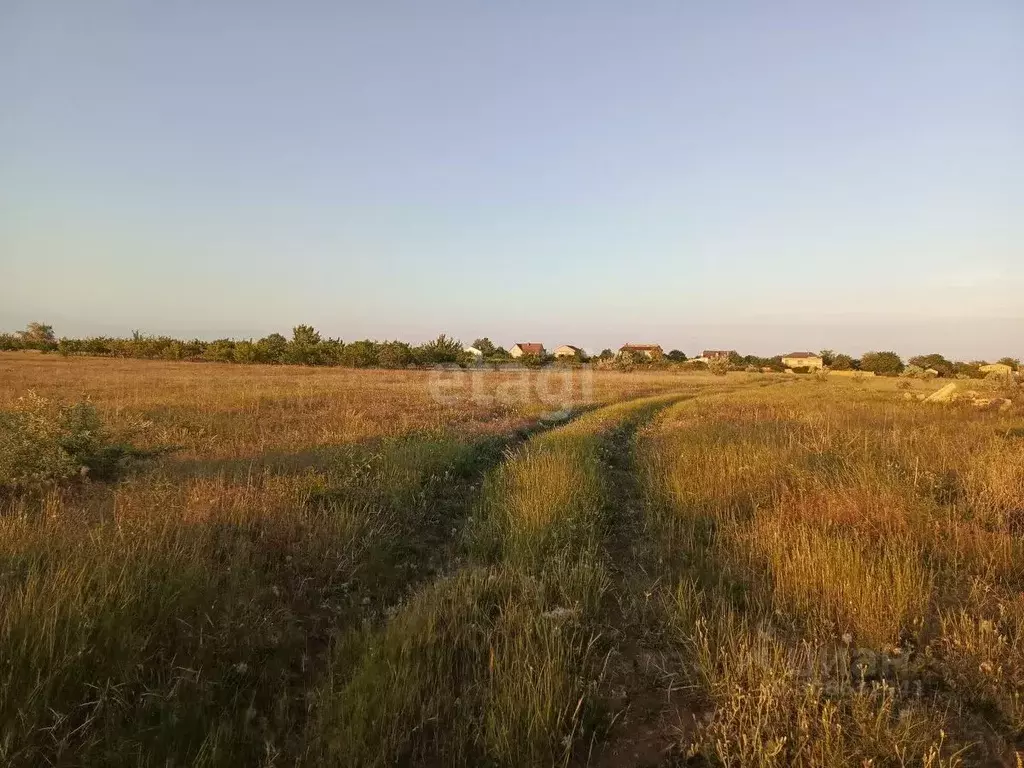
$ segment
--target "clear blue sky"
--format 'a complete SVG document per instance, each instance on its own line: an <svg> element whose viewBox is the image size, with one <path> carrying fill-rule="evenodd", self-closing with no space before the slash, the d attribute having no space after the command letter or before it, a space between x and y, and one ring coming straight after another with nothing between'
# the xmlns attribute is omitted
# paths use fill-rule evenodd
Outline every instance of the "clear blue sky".
<svg viewBox="0 0 1024 768"><path fill-rule="evenodd" d="M692 352L704 347L771 353L828 346L856 353L880 347L963 356L1024 355L1024 4L1018 0L838 2L322 2L0 0L0 327L9 329L38 318L68 335L98 332L250 337L308 322L331 336L422 339L444 331L468 341L481 334L507 346L522 339L599 348L644 340Z"/></svg>

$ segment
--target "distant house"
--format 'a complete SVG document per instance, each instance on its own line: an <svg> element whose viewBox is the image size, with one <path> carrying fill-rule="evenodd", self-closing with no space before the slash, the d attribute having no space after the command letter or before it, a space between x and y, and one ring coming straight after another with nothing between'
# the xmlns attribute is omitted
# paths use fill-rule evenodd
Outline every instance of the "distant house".
<svg viewBox="0 0 1024 768"><path fill-rule="evenodd" d="M705 362L713 360L723 359L728 361L733 352L728 350L704 350L700 359Z"/></svg>
<svg viewBox="0 0 1024 768"><path fill-rule="evenodd" d="M510 356L514 358L519 358L523 356L533 356L540 357L544 355L545 351L543 344L539 343L518 343L513 345L509 352Z"/></svg>
<svg viewBox="0 0 1024 768"><path fill-rule="evenodd" d="M628 353L635 357L641 357L653 358L663 356L663 351L661 346L656 344L626 344L620 348L618 354L621 355Z"/></svg>
<svg viewBox="0 0 1024 768"><path fill-rule="evenodd" d="M555 357L574 357L583 355L584 353L582 349L571 345L561 345L555 349L553 353Z"/></svg>
<svg viewBox="0 0 1024 768"><path fill-rule="evenodd" d="M794 352L782 357L782 362L785 367L790 368L798 368L803 367L813 369L821 369L825 366L821 356L810 352Z"/></svg>
<svg viewBox="0 0 1024 768"><path fill-rule="evenodd" d="M1010 376L1014 371L1011 366L1003 363L994 363L980 366L979 371L988 375L994 373L1003 376Z"/></svg>

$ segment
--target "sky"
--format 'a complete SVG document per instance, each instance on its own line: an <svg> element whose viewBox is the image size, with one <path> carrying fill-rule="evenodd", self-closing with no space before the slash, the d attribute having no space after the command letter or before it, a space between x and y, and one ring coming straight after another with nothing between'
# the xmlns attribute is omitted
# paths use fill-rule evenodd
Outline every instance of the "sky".
<svg viewBox="0 0 1024 768"><path fill-rule="evenodd" d="M939 351L962 359L1024 355L1024 4L1016 0L865 2L602 2L323 2L107 0L0 0L0 329L13 330L32 320L52 323L60 335L151 333L204 338L256 337L308 322L330 337L423 340L443 332L468 341L571 343L594 351L628 342L654 342L691 353L711 347L765 355L804 349Z"/></svg>

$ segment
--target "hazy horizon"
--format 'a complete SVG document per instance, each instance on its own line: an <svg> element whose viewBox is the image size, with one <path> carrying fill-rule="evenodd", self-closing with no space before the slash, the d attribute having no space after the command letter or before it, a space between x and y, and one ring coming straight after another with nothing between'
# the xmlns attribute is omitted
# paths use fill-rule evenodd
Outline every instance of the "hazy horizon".
<svg viewBox="0 0 1024 768"><path fill-rule="evenodd" d="M424 340L444 332L468 342L484 334L503 346L526 340L599 349L648 340L692 354L709 347L766 355L798 350L937 352L961 359L1024 355L1024 6L1017 2L783 3L648 4L639 10L609 3L478 5L444 0L431 4L74 3L5 2L0 21L0 331L43 320L65 335L150 333L190 337L256 337L308 322L331 337Z"/></svg>

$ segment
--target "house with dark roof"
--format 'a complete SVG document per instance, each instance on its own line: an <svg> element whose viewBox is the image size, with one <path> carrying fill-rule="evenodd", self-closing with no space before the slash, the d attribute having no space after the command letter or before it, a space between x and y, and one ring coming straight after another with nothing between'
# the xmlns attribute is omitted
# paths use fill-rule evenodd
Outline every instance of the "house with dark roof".
<svg viewBox="0 0 1024 768"><path fill-rule="evenodd" d="M729 360L730 356L734 352L729 350L703 350L700 360L705 361L716 360L720 359Z"/></svg>
<svg viewBox="0 0 1024 768"><path fill-rule="evenodd" d="M801 368L820 369L824 368L824 363L821 356L811 352L794 352L783 356L782 361L783 365L788 368Z"/></svg>
<svg viewBox="0 0 1024 768"><path fill-rule="evenodd" d="M509 351L510 356L514 358L519 358L525 356L532 356L541 357L546 353L542 343L528 343L527 342L514 344Z"/></svg>

